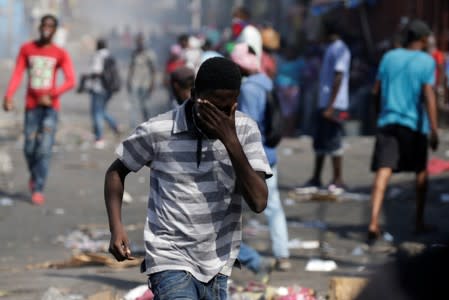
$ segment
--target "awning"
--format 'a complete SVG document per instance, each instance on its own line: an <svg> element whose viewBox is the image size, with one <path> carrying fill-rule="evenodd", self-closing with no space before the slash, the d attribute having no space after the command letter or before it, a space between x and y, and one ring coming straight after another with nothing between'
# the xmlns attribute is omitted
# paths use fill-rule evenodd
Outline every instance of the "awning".
<svg viewBox="0 0 449 300"><path fill-rule="evenodd" d="M312 15L317 16L324 14L328 12L333 9L341 7L352 8L354 8L358 6L363 3L366 3L371 5L375 4L378 0L312 0L310 8Z"/></svg>

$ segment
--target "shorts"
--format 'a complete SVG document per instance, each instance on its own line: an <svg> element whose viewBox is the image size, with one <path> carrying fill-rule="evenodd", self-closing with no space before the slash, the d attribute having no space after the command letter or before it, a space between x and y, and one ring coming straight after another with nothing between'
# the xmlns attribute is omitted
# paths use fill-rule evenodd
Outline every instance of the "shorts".
<svg viewBox="0 0 449 300"><path fill-rule="evenodd" d="M388 125L379 129L376 135L376 139L372 161L371 170L374 172L381 168L391 168L395 172L415 172L417 173L426 170L428 154L428 140L427 136L421 133L400 125L392 124L394 125Z"/></svg>
<svg viewBox="0 0 449 300"><path fill-rule="evenodd" d="M343 154L343 139L344 131L342 122L338 121L329 120L323 116L324 109L319 109L316 113L315 130L313 136L313 147L316 154L329 155L338 156Z"/></svg>

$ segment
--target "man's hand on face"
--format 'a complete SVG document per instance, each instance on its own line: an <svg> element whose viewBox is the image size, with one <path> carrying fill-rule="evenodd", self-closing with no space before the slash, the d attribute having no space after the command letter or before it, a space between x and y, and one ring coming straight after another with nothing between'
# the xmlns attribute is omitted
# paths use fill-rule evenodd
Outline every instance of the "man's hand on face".
<svg viewBox="0 0 449 300"><path fill-rule="evenodd" d="M5 97L4 99L3 106L4 111L8 112L9 111L13 110L14 108L13 101Z"/></svg>
<svg viewBox="0 0 449 300"><path fill-rule="evenodd" d="M39 100L38 104L41 106L47 107L51 107L52 105L52 100L50 96L51 95L44 95L40 97Z"/></svg>
<svg viewBox="0 0 449 300"><path fill-rule="evenodd" d="M204 131L206 135L211 138L217 138L224 143L232 137L236 137L235 120L235 112L237 107L237 103L234 103L228 115L219 109L213 104L207 100L198 99L196 104L196 116L200 121L201 128L200 129Z"/></svg>

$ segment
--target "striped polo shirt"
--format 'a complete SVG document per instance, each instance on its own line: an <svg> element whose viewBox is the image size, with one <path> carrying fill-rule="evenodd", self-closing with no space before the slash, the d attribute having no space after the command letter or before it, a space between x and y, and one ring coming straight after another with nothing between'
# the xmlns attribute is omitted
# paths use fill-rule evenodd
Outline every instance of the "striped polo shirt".
<svg viewBox="0 0 449 300"><path fill-rule="evenodd" d="M116 152L122 162L131 170L136 172L146 165L150 168L150 188L147 215L144 230L145 247L146 251L144 272L149 274L167 270L183 270L189 272L199 281L208 282L219 273L230 276L234 262L238 255L241 238L241 227L242 195L235 191L236 176L226 149L221 140L203 139L199 166L197 163L197 137L186 120L185 103L178 108L153 118L142 124L125 140L118 147ZM237 135L248 160L254 170L264 172L267 176L271 175L271 170L266 158L257 124L245 114L237 111L235 116Z"/></svg>

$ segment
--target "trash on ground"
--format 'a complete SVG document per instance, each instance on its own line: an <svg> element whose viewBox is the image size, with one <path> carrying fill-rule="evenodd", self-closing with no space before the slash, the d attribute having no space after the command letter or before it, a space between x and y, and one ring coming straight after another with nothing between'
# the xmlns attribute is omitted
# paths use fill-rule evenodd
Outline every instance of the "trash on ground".
<svg viewBox="0 0 449 300"><path fill-rule="evenodd" d="M288 221L288 227L297 228L305 228L314 229L325 230L327 229L327 225L325 222L318 220L312 220L310 221L299 222L297 221Z"/></svg>
<svg viewBox="0 0 449 300"><path fill-rule="evenodd" d="M371 197L370 194L362 193L354 193L344 192L340 197L340 201L357 201L361 202L370 201Z"/></svg>
<svg viewBox="0 0 449 300"><path fill-rule="evenodd" d="M443 193L445 194L441 194L440 197L440 201L443 203L449 203L449 193Z"/></svg>
<svg viewBox="0 0 449 300"><path fill-rule="evenodd" d="M333 271L337 269L337 264L332 260L311 259L310 259L307 264L305 269L306 271L315 272L329 272Z"/></svg>
<svg viewBox="0 0 449 300"><path fill-rule="evenodd" d="M285 206L293 206L297 203L296 202L294 199L290 198L285 198L283 202Z"/></svg>
<svg viewBox="0 0 449 300"><path fill-rule="evenodd" d="M287 287L283 287L267 286L263 284L250 281L245 287L241 286L237 286L232 283L228 283L229 289L229 299L234 300L258 300L262 299L281 300L316 300L316 294L314 290L309 288L302 287L298 285L295 285Z"/></svg>
<svg viewBox="0 0 449 300"><path fill-rule="evenodd" d="M393 235L389 234L391 233L385 232L384 231L382 238L383 236L383 240L391 243L392 241L393 243L394 239Z"/></svg>
<svg viewBox="0 0 449 300"><path fill-rule="evenodd" d="M10 156L7 152L3 151L1 151L0 154L0 173L3 174L8 174L12 172L13 168L12 161Z"/></svg>
<svg viewBox="0 0 449 300"><path fill-rule="evenodd" d="M397 187L393 187L389 189L387 193L387 198L394 199L401 195L403 193L403 189Z"/></svg>
<svg viewBox="0 0 449 300"><path fill-rule="evenodd" d="M124 295L123 300L151 300L155 297L154 296L152 292L148 287L148 285L141 285L135 288L134 288Z"/></svg>
<svg viewBox="0 0 449 300"><path fill-rule="evenodd" d="M0 199L0 206L5 207L14 205L13 204L13 200L11 198L7 197L4 197Z"/></svg>
<svg viewBox="0 0 449 300"><path fill-rule="evenodd" d="M328 189L319 189L315 187L306 187L302 188L297 188L293 190L288 193L288 197L295 200L300 201L333 201L337 202L350 201L357 201L362 202L370 200L370 194L364 193L355 193L345 192L342 188L335 187Z"/></svg>
<svg viewBox="0 0 449 300"><path fill-rule="evenodd" d="M365 254L365 250L363 246L358 246L354 248L351 253L352 256L361 256Z"/></svg>
<svg viewBox="0 0 449 300"><path fill-rule="evenodd" d="M293 239L288 242L288 248L291 249L303 249L305 250L318 249L320 245L320 242L318 241L312 240L306 241L302 241L299 239Z"/></svg>
<svg viewBox="0 0 449 300"><path fill-rule="evenodd" d="M123 198L123 202L127 204L131 203L135 200L133 198L128 192L124 191Z"/></svg>
<svg viewBox="0 0 449 300"><path fill-rule="evenodd" d="M104 291L96 293L88 297L87 300L116 300L120 299L116 293L108 290L109 291Z"/></svg>
<svg viewBox="0 0 449 300"><path fill-rule="evenodd" d="M329 299L334 300L352 300L356 298L365 287L367 283L367 279L363 278L353 277L331 277L330 282Z"/></svg>
<svg viewBox="0 0 449 300"><path fill-rule="evenodd" d="M254 229L255 229L260 232L261 231L267 231L269 230L268 225L263 224L261 223L256 219L250 219L247 224L247 227Z"/></svg>
<svg viewBox="0 0 449 300"><path fill-rule="evenodd" d="M449 171L449 160L445 160L434 157L428 161L427 170L430 176L431 175L437 175L447 171Z"/></svg>
<svg viewBox="0 0 449 300"><path fill-rule="evenodd" d="M86 252L79 254L74 254L70 259L62 261L50 261L38 264L28 265L26 267L27 270L42 269L56 269L73 268L77 268L85 266L105 266L118 269L139 266L142 262L144 258L136 258L132 260L126 260L122 262L117 261L110 254L96 253L92 253Z"/></svg>
<svg viewBox="0 0 449 300"><path fill-rule="evenodd" d="M49 287L46 291L42 297L41 300L84 300L85 298L84 296L76 294L69 294L65 289L64 291L54 287Z"/></svg>
<svg viewBox="0 0 449 300"><path fill-rule="evenodd" d="M63 215L65 214L65 210L62 208L57 208L53 210L53 213L56 215Z"/></svg>
<svg viewBox="0 0 449 300"><path fill-rule="evenodd" d="M97 234L97 232L93 231L95 233L88 232L84 232L79 230L75 230L67 235L59 236L54 240L58 243L62 243L66 248L75 250L91 252L107 252L109 245L109 238L105 239L99 239L105 237L105 234Z"/></svg>

